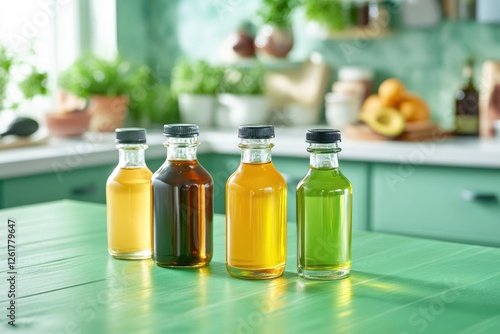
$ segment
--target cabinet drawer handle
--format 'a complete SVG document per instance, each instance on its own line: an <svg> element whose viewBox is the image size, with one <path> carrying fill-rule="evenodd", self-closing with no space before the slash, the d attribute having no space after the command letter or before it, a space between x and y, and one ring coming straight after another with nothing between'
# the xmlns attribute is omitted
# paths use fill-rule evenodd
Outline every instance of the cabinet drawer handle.
<svg viewBox="0 0 500 334"><path fill-rule="evenodd" d="M498 202L498 198L496 194L495 193L481 192L474 191L470 190L462 190L461 195L462 199L466 201L473 202L486 202L490 203L494 202Z"/></svg>
<svg viewBox="0 0 500 334"><path fill-rule="evenodd" d="M76 187L71 190L71 194L74 196L84 196L92 194L96 192L97 188L95 184L87 184L89 185L79 186L81 187Z"/></svg>

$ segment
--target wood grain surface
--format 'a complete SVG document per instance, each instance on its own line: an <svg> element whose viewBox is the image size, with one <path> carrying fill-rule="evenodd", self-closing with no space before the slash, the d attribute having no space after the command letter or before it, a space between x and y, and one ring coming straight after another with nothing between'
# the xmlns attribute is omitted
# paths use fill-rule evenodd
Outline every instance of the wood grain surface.
<svg viewBox="0 0 500 334"><path fill-rule="evenodd" d="M438 124L432 122L424 121L422 122L407 123L405 126L405 131L399 136L395 138L390 138L376 133L363 123L359 123L348 126L344 129L344 134L349 138L357 140L380 141L385 141L389 140L414 142L417 141L435 141L453 135L450 133L446 132L440 128Z"/></svg>
<svg viewBox="0 0 500 334"><path fill-rule="evenodd" d="M105 205L65 201L16 208L0 211L1 264L0 282L1 333L306 333L500 333L500 249L434 241L369 232L353 232L353 271L349 278L339 281L324 282L299 279L296 274L296 254L295 225L289 223L287 268L284 277L266 281L247 281L228 277L225 268L225 225L223 216L216 215L214 237L215 258L207 268L188 270L158 268L152 261L119 261L107 255ZM7 290L6 236L8 217L17 223L17 311L16 328L7 325L6 308L8 303Z"/></svg>

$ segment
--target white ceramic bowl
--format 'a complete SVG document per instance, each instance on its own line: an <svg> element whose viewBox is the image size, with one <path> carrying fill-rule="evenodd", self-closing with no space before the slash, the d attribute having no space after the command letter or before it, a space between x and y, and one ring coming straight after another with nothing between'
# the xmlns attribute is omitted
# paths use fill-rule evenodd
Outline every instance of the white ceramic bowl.
<svg viewBox="0 0 500 334"><path fill-rule="evenodd" d="M236 127L243 124L262 124L267 122L269 117L269 101L267 97L262 95L244 95L222 94L218 97L219 102L227 111L227 118L225 123L227 123L232 126Z"/></svg>
<svg viewBox="0 0 500 334"><path fill-rule="evenodd" d="M214 117L217 100L215 95L204 95L182 94L178 98L180 118L182 123L192 124L196 124L200 126L212 126L214 122Z"/></svg>

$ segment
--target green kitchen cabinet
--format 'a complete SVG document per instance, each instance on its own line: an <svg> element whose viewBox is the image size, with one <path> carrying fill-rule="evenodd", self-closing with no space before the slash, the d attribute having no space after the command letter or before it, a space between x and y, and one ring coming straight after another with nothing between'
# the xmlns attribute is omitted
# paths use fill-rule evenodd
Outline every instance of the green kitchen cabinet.
<svg viewBox="0 0 500 334"><path fill-rule="evenodd" d="M105 187L106 179L115 167L111 165L104 165L95 167L76 169L12 178L3 180L1 190L2 207L5 208L17 206L51 201L63 199L71 199L83 201L105 203Z"/></svg>
<svg viewBox="0 0 500 334"><path fill-rule="evenodd" d="M407 166L391 164L374 164L371 177L372 188L371 205L372 230L380 232L386 232L446 240L479 244L500 246L500 171L494 169L462 168L427 166Z"/></svg>
<svg viewBox="0 0 500 334"><path fill-rule="evenodd" d="M0 208L6 208L23 205L32 204L64 199L71 199L90 202L105 203L105 192L106 180L116 166L116 164L109 164L94 167L70 169L66 171L58 171L47 173L24 176L0 180ZM164 163L165 158L153 158L147 160L147 165L153 173ZM206 154L201 154L199 158L202 163L206 158Z"/></svg>
<svg viewBox="0 0 500 334"><path fill-rule="evenodd" d="M352 222L354 230L368 230L369 214L368 202L369 196L369 192L368 181L370 166L368 163L347 161L340 161L340 168L342 172L351 182L353 189L353 193Z"/></svg>
<svg viewBox="0 0 500 334"><path fill-rule="evenodd" d="M161 165L165 162L165 158L161 158L163 159L151 159L146 162L148 167L152 172L153 173L158 170Z"/></svg>
<svg viewBox="0 0 500 334"><path fill-rule="evenodd" d="M404 166L400 164L345 161L341 159L340 164L341 170L353 185L353 230L367 230L486 245L500 246L500 171L496 169L428 166ZM0 180L0 208L4 208L63 199L73 199L83 201L105 203L105 181L117 164L108 164L99 166L74 169L58 173L52 172ZM198 156L200 162L210 173L214 180L214 213L225 214L225 188L227 180L240 164L240 156L236 154L203 153ZM309 164L308 158L274 156L272 161L288 182L287 217L289 221L295 221L295 191L297 184L307 172ZM147 159L148 166L154 172L164 163L165 157Z"/></svg>
<svg viewBox="0 0 500 334"><path fill-rule="evenodd" d="M234 155L211 153L213 154L201 155L198 157L200 163L211 175L214 181L214 188L213 190L214 196L213 200L215 213L225 214L225 187L228 179L238 167L240 163L240 155Z"/></svg>

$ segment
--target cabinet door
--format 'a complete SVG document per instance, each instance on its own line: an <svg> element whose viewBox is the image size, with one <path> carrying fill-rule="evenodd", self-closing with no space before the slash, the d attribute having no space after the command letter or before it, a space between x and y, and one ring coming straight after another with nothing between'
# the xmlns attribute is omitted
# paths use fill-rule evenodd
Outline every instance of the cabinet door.
<svg viewBox="0 0 500 334"><path fill-rule="evenodd" d="M500 171L489 169L455 168L445 167L391 165L382 164L373 165L373 171L371 204L373 216L373 227L375 231L387 232L465 242L500 246Z"/></svg>
<svg viewBox="0 0 500 334"><path fill-rule="evenodd" d="M240 155L229 155L212 153L214 154L203 154L198 156L200 164L211 174L214 181L214 213L225 214L225 188L228 179L238 167L240 163Z"/></svg>
<svg viewBox="0 0 500 334"><path fill-rule="evenodd" d="M2 194L0 196L3 200L3 208L63 199L70 199L94 202L105 203L105 186L107 178L115 167L111 165L71 170L63 172L58 172L27 176L3 180Z"/></svg>
<svg viewBox="0 0 500 334"><path fill-rule="evenodd" d="M353 189L353 205L352 209L353 221L353 229L358 230L368 230L368 201L369 191L368 187L369 167L368 163L356 162L340 161L340 167L343 173L351 182Z"/></svg>
<svg viewBox="0 0 500 334"><path fill-rule="evenodd" d="M154 173L158 170L160 166L164 163L166 159L164 158L157 158L155 159L147 159L146 162L147 165L150 170Z"/></svg>

